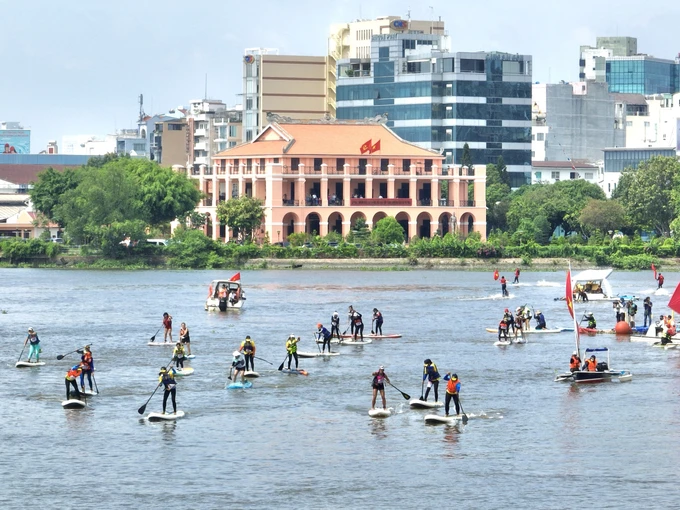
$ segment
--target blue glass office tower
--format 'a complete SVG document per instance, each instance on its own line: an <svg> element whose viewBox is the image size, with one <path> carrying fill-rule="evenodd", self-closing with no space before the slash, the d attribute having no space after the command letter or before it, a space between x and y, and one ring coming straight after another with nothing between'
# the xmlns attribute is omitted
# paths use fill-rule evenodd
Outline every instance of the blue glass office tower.
<svg viewBox="0 0 680 510"><path fill-rule="evenodd" d="M619 93L632 93L648 95L665 93L672 94L680 92L680 61L674 61L656 58L645 55L638 55L626 57L611 57L606 59L606 80L609 85L610 92Z"/></svg>
<svg viewBox="0 0 680 510"><path fill-rule="evenodd" d="M474 166L494 163L502 156L510 174L513 188L530 182L531 148L532 56L491 52L450 52L445 48L447 37L436 35L407 33L372 36L371 59L351 59L338 61L337 98L337 119L362 119L387 114L389 127L406 140L427 148L440 150L446 155L448 164L460 164L465 142L469 145Z"/></svg>

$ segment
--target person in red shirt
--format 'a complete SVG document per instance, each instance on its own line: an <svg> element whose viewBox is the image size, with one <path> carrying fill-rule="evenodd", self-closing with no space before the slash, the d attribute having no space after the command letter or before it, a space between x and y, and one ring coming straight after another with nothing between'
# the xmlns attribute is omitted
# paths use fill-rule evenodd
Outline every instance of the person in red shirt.
<svg viewBox="0 0 680 510"><path fill-rule="evenodd" d="M519 268L516 268L514 273L514 277L513 284L519 284L519 280L520 272Z"/></svg>
<svg viewBox="0 0 680 510"><path fill-rule="evenodd" d="M172 343L172 317L166 311L163 314L163 322L162 322L164 330L164 342L168 343L168 336L169 338L169 342Z"/></svg>
<svg viewBox="0 0 680 510"><path fill-rule="evenodd" d="M509 294L507 290L507 281L504 276L501 276L500 282L501 286L502 294L503 297L509 297Z"/></svg>

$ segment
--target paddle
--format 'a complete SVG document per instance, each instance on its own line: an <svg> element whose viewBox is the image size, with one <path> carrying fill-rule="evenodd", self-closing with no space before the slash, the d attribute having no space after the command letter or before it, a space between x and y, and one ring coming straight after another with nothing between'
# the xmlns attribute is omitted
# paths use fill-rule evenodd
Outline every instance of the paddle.
<svg viewBox="0 0 680 510"><path fill-rule="evenodd" d="M82 354L83 352L83 348L80 348L73 351L66 353L67 354L58 355L56 359L59 360L61 360L66 356L73 353L77 353Z"/></svg>
<svg viewBox="0 0 680 510"><path fill-rule="evenodd" d="M99 394L99 392L96 381L94 373L94 370L92 373L92 379L94 383L95 389L97 394Z"/></svg>
<svg viewBox="0 0 680 510"><path fill-rule="evenodd" d="M468 420L468 418L463 409L462 404L459 398L459 404L462 414L462 422L463 424L467 424Z"/></svg>
<svg viewBox="0 0 680 510"><path fill-rule="evenodd" d="M424 399L424 391L425 379L423 379L421 386L421 393L420 400L423 401Z"/></svg>
<svg viewBox="0 0 680 510"><path fill-rule="evenodd" d="M162 381L158 383L158 384L148 399L145 404L138 409L138 414L143 415L145 411L147 406L151 399L155 394L156 392L161 386ZM166 367L166 369L169 368L172 363L172 360Z"/></svg>
<svg viewBox="0 0 680 510"><path fill-rule="evenodd" d="M405 398L406 400L410 400L410 395L409 395L404 392L400 390L395 386L389 382L388 381L388 385L389 385L399 392L400 392L404 399Z"/></svg>
<svg viewBox="0 0 680 510"><path fill-rule="evenodd" d="M319 353L321 353L321 348L318 342L321 338L320 333L316 332L315 335L315 343L317 346Z"/></svg>
<svg viewBox="0 0 680 510"><path fill-rule="evenodd" d="M374 331L374 324L376 319L374 319L376 318L372 319L371 332L371 334L375 334Z"/></svg>
<svg viewBox="0 0 680 510"><path fill-rule="evenodd" d="M264 359L259 357L253 356L254 358L265 362L271 365L272 365L274 364Z"/></svg>
<svg viewBox="0 0 680 510"><path fill-rule="evenodd" d="M150 339L151 342L155 341L155 338L158 333L159 333L160 329L160 327L157 331Z"/></svg>
<svg viewBox="0 0 680 510"><path fill-rule="evenodd" d="M279 371L282 371L285 363L288 358L288 353L285 358L278 368Z"/></svg>
<svg viewBox="0 0 680 510"><path fill-rule="evenodd" d="M26 346L26 341L23 346L19 357L17 361L17 363L20 361Z"/></svg>

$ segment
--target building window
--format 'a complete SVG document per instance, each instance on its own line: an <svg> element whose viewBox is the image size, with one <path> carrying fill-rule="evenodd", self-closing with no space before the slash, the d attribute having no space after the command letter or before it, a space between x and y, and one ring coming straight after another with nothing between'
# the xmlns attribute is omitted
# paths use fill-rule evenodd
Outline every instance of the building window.
<svg viewBox="0 0 680 510"><path fill-rule="evenodd" d="M539 170L538 172L535 172L535 176L536 180L540 180L542 178L542 174Z"/></svg>
<svg viewBox="0 0 680 510"><path fill-rule="evenodd" d="M551 172L551 178L556 181L559 181L560 179L560 172L558 171L555 171Z"/></svg>
<svg viewBox="0 0 680 510"><path fill-rule="evenodd" d="M247 142L252 141L253 137L253 133L252 130L247 130L246 135L246 140Z"/></svg>
<svg viewBox="0 0 680 510"><path fill-rule="evenodd" d="M545 137L545 134L543 133L537 133L536 138L537 141L544 141Z"/></svg>
<svg viewBox="0 0 680 510"><path fill-rule="evenodd" d="M646 128L650 127L650 122L646 121L644 123L644 127Z"/></svg>
<svg viewBox="0 0 680 510"><path fill-rule="evenodd" d="M592 180L594 176L593 172L585 172L585 179L588 180Z"/></svg>
<svg viewBox="0 0 680 510"><path fill-rule="evenodd" d="M246 110L252 110L253 108L253 103L252 98L246 98Z"/></svg>
<svg viewBox="0 0 680 510"><path fill-rule="evenodd" d="M429 159L425 159L424 165L425 167L425 171L427 172L431 172L432 170L433 160Z"/></svg>
<svg viewBox="0 0 680 510"><path fill-rule="evenodd" d="M478 59L460 59L460 68L461 72L474 73L485 73L485 61Z"/></svg>
<svg viewBox="0 0 680 510"><path fill-rule="evenodd" d="M345 158L337 158L336 161L336 167L339 171L344 169L345 162Z"/></svg>
<svg viewBox="0 0 680 510"><path fill-rule="evenodd" d="M168 124L168 130L171 131L180 131L183 129L184 125L182 124Z"/></svg>
<svg viewBox="0 0 680 510"><path fill-rule="evenodd" d="M259 166L261 169L265 167L265 158L260 158L259 161Z"/></svg>
<svg viewBox="0 0 680 510"><path fill-rule="evenodd" d="M570 172L570 179L573 180L578 178L579 176L577 172Z"/></svg>
<svg viewBox="0 0 680 510"><path fill-rule="evenodd" d="M299 169L300 159L298 158L291 158L291 169L293 170L297 170Z"/></svg>
<svg viewBox="0 0 680 510"><path fill-rule="evenodd" d="M380 164L380 168L382 172L387 172L388 170L389 163L389 159L381 159Z"/></svg>
<svg viewBox="0 0 680 510"><path fill-rule="evenodd" d="M404 159L403 158L402 163L403 170L407 171L410 170L411 162L411 160L409 159Z"/></svg>
<svg viewBox="0 0 680 510"><path fill-rule="evenodd" d="M627 126L625 127L631 127L633 126L633 122L631 121L626 121L625 125Z"/></svg>
<svg viewBox="0 0 680 510"><path fill-rule="evenodd" d="M229 125L229 132L228 136L231 137L236 137L237 135L237 126L235 125Z"/></svg>
<svg viewBox="0 0 680 510"><path fill-rule="evenodd" d="M146 149L146 144L144 143L134 143L133 146L133 150L136 152L144 152Z"/></svg>
<svg viewBox="0 0 680 510"><path fill-rule="evenodd" d="M383 47L379 47L379 60L382 61L388 61L389 59L389 48L390 47L387 46Z"/></svg>
<svg viewBox="0 0 680 510"><path fill-rule="evenodd" d="M535 158L535 151L531 151L532 157L532 159Z"/></svg>
<svg viewBox="0 0 680 510"><path fill-rule="evenodd" d="M314 169L315 171L319 171L321 170L321 166L323 161L322 158L314 158Z"/></svg>

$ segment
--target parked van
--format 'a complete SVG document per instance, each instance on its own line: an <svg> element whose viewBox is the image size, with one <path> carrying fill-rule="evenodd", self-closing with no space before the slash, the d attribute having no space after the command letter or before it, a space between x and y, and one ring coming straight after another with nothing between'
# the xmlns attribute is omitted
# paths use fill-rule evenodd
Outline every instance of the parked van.
<svg viewBox="0 0 680 510"><path fill-rule="evenodd" d="M168 242L166 239L148 239L145 241L149 244L152 244L158 246L167 246Z"/></svg>

